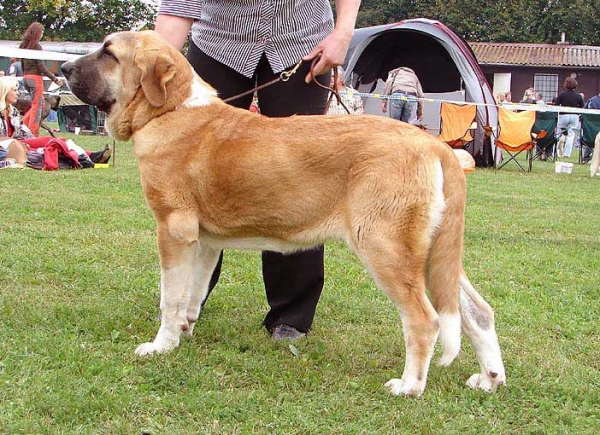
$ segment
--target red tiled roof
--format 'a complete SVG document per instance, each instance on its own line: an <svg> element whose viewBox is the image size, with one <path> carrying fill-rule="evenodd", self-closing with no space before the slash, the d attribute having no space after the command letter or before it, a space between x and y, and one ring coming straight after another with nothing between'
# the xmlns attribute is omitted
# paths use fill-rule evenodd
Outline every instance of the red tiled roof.
<svg viewBox="0 0 600 435"><path fill-rule="evenodd" d="M475 53L479 63L483 65L512 65L558 67L600 68L600 47L594 46L561 45L549 44L507 43L494 43L470 42L469 44Z"/></svg>

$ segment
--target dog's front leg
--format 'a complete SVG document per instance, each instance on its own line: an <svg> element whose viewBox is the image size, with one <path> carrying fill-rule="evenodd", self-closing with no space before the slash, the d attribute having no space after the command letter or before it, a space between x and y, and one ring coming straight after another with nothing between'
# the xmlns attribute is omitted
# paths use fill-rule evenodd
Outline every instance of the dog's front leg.
<svg viewBox="0 0 600 435"><path fill-rule="evenodd" d="M160 300L161 318L161 324L158 332L153 342L144 343L137 348L135 354L141 356L167 352L178 346L182 331L189 329L188 316L188 310L194 279L194 270L198 248L197 237L197 231L185 231L185 226L181 226L181 219L172 218L165 223L158 222L158 242L161 264L161 296Z"/></svg>
<svg viewBox="0 0 600 435"><path fill-rule="evenodd" d="M202 303L206 298L211 277L219 258L220 250L208 246L200 243L198 247L195 264L194 277L187 313L188 328L183 330L183 336L191 336L196 322L200 313Z"/></svg>

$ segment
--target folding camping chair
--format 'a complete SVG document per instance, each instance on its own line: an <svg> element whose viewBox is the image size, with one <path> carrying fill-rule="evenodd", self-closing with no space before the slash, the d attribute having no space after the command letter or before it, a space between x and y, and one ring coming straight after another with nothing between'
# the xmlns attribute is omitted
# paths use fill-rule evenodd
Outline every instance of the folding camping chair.
<svg viewBox="0 0 600 435"><path fill-rule="evenodd" d="M497 171L502 168L512 161L516 163L524 172L530 172L532 167L533 150L536 146L535 135L532 130L535 122L535 111L529 111L515 112L500 106L498 113L498 135L496 139L496 146L494 154L494 160ZM506 151L508 157L499 167L496 154L499 148ZM526 160L525 167L516 158L525 151Z"/></svg>
<svg viewBox="0 0 600 435"><path fill-rule="evenodd" d="M471 132L476 128L475 116L476 116L476 105L461 105L452 103L442 102L440 112L441 121L439 138L453 148L457 148L466 149L471 148L471 154L473 154L473 147L474 139Z"/></svg>
<svg viewBox="0 0 600 435"><path fill-rule="evenodd" d="M546 160L555 161L557 152L556 148L557 140L555 134L558 117L558 113L547 111L536 111L535 122L533 129L533 133L537 135L536 141L535 154L532 160Z"/></svg>
<svg viewBox="0 0 600 435"><path fill-rule="evenodd" d="M600 114L595 114L585 113L581 115L581 138L579 152L579 164L586 164L589 162L594 151L595 141L596 137L600 131ZM600 152L600 150L595 150L595 152Z"/></svg>

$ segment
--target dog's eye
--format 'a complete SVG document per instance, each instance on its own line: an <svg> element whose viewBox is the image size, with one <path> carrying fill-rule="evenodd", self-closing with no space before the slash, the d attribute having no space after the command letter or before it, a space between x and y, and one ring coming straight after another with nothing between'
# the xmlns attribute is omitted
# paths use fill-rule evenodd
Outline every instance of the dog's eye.
<svg viewBox="0 0 600 435"><path fill-rule="evenodd" d="M101 56L109 58L118 62L118 60L116 56L110 51L109 51L107 47L104 47L101 52Z"/></svg>

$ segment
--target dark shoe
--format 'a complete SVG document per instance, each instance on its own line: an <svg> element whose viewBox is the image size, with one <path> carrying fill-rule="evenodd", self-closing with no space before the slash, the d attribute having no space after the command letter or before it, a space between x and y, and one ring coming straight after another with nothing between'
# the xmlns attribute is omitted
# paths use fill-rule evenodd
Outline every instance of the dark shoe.
<svg viewBox="0 0 600 435"><path fill-rule="evenodd" d="M92 162L101 164L108 163L112 154L112 151L109 145L107 144L102 151L92 152L89 157Z"/></svg>
<svg viewBox="0 0 600 435"><path fill-rule="evenodd" d="M102 152L101 156L98 162L97 163L105 164L108 163L111 157L112 153L112 151L109 145L107 144Z"/></svg>
<svg viewBox="0 0 600 435"><path fill-rule="evenodd" d="M306 337L306 333L302 332L298 330L294 327L286 324L279 324L274 327L271 331L271 336L275 341L286 340L295 340Z"/></svg>

